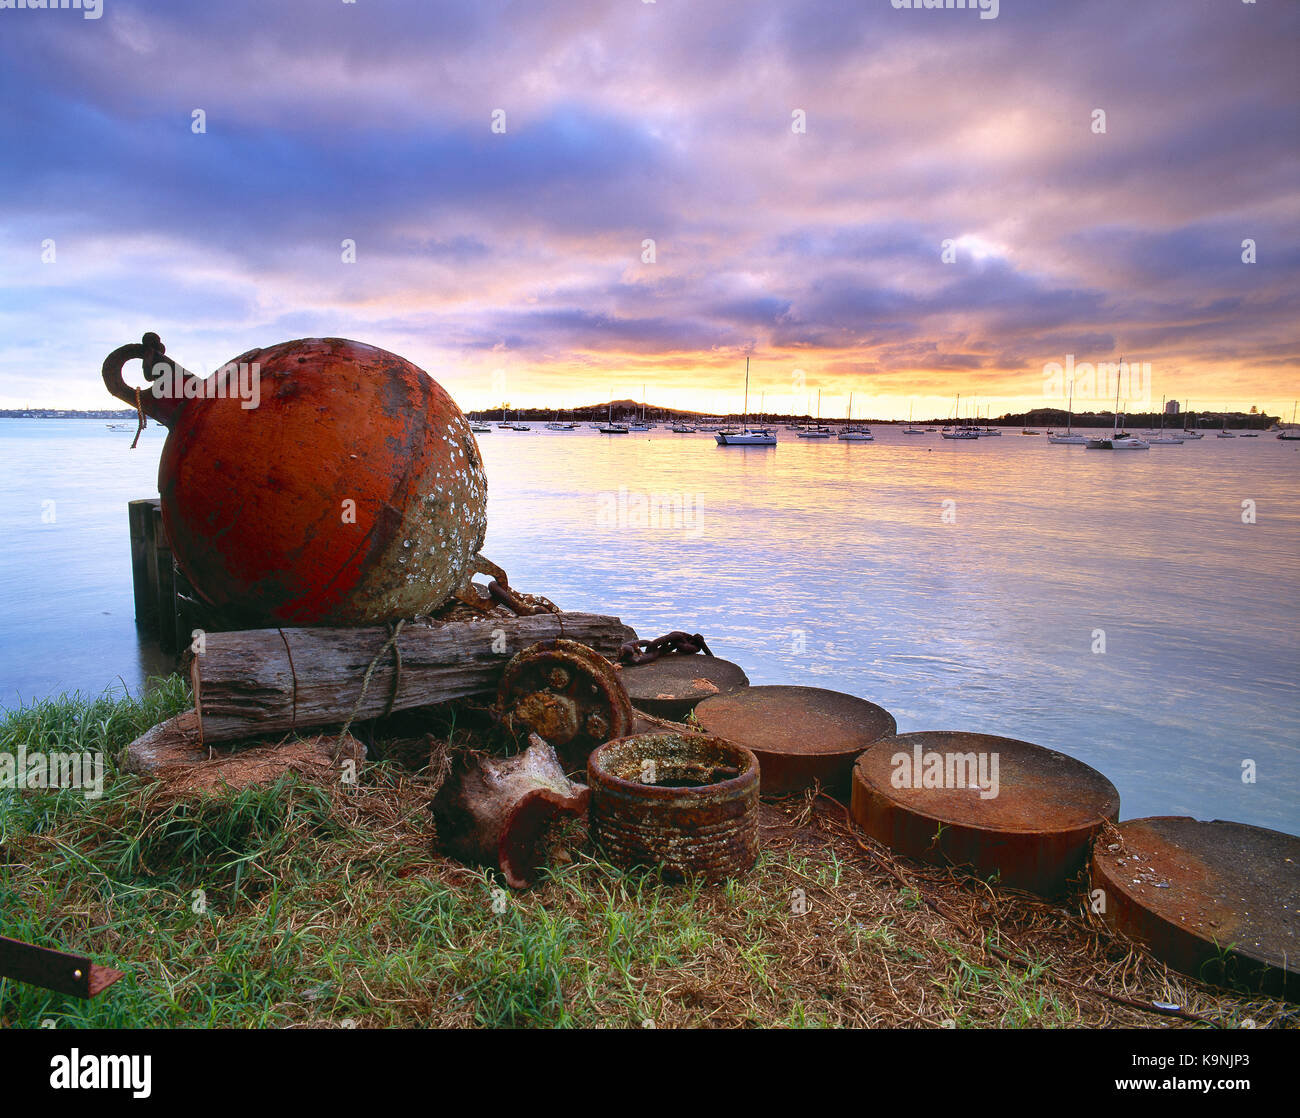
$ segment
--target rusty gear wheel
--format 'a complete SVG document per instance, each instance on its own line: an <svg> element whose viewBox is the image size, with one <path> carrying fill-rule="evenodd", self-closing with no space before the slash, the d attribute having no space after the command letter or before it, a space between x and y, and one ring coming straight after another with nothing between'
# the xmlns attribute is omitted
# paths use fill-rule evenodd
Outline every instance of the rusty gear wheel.
<svg viewBox="0 0 1300 1118"><path fill-rule="evenodd" d="M553 746L567 766L583 768L591 751L604 742L631 734L633 726L632 705L617 670L609 661L589 647L573 641L554 639L535 644L517 654L506 666L498 691L498 705L506 728L519 737L533 731Z"/></svg>

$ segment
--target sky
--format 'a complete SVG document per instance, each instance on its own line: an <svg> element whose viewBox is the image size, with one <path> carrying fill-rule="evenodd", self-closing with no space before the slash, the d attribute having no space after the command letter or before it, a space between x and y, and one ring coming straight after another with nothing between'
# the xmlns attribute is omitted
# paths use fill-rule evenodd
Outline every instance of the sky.
<svg viewBox="0 0 1300 1118"><path fill-rule="evenodd" d="M949 414L955 398L994 415L1063 401L1051 363L1129 360L1150 371L1130 388L1206 410L1259 408L1288 418L1300 389L1300 5L1291 0L1004 0L988 9L895 9L896 0L461 0L451 3L399 0L101 0L99 11L0 9L0 406L112 407L98 372L105 354L153 329L180 363L206 373L246 350L304 336L345 336L397 352L426 370L468 411L494 405L571 407L615 397L714 412L739 411L746 357L751 358L751 393L767 411L819 408L826 415L892 418ZM1102 410L1110 401L1075 398L1077 410Z"/></svg>

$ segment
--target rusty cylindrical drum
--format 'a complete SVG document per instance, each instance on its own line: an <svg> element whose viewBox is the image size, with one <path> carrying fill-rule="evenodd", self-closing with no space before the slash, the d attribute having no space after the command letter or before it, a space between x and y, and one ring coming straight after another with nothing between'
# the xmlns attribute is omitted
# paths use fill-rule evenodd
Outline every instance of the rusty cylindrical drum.
<svg viewBox="0 0 1300 1118"><path fill-rule="evenodd" d="M758 853L758 762L750 750L715 737L686 733L639 734L607 742L592 753L588 761L589 823L594 841L612 863L622 867L643 866L660 867L666 877L678 880L696 873L712 881L739 875L752 867Z"/></svg>
<svg viewBox="0 0 1300 1118"><path fill-rule="evenodd" d="M339 338L302 339L246 352L202 380L167 359L157 335L147 334L140 345L122 346L105 360L103 374L109 391L170 428L158 469L163 523L175 557L199 596L226 616L250 624L368 624L414 616L440 605L469 582L486 529L486 479L475 439L460 409L437 383L412 363L386 350ZM138 357L151 384L137 392L122 381L122 365Z"/></svg>

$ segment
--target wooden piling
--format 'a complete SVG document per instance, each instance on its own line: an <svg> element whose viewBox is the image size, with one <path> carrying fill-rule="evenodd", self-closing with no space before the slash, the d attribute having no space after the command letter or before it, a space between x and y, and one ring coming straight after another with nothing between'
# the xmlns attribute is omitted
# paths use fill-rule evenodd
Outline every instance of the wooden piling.
<svg viewBox="0 0 1300 1118"><path fill-rule="evenodd" d="M156 632L157 612L156 580L153 564L153 511L159 507L159 499L141 499L128 502L128 516L133 584L135 619L138 626Z"/></svg>
<svg viewBox="0 0 1300 1118"><path fill-rule="evenodd" d="M160 507L155 507L152 514L153 534L153 559L151 565L155 583L155 596L157 604L157 631L160 650L166 653L176 653L178 646L173 555L162 520Z"/></svg>

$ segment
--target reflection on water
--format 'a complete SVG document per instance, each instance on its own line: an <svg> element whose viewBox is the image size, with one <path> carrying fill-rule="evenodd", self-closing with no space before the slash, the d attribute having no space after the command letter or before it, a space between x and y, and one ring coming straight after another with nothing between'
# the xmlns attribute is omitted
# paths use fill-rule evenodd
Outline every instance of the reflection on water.
<svg viewBox="0 0 1300 1118"><path fill-rule="evenodd" d="M964 444L878 428L875 444L808 441L785 435L777 448L718 448L707 435L637 434L610 438L591 431L514 433L496 429L480 438L490 483L488 556L508 569L513 584L572 608L616 613L648 638L676 628L702 632L717 653L740 662L755 683L802 683L855 693L889 708L902 731L956 728L1003 734L1057 748L1100 768L1121 790L1123 815L1184 814L1300 830L1300 615L1299 445L1275 440L1213 440L1140 452L1095 452L1015 435ZM6 471L0 483L12 525L1 567L0 695L5 704L67 688L95 692L120 680L135 689L148 669L133 628L125 504L153 493L162 430L149 428L138 451L97 421L0 421ZM1256 502L1258 523L1242 524L1242 501ZM1257 783L1240 780L1245 760L1256 762ZM46 500L54 501L55 523L40 521Z"/></svg>

